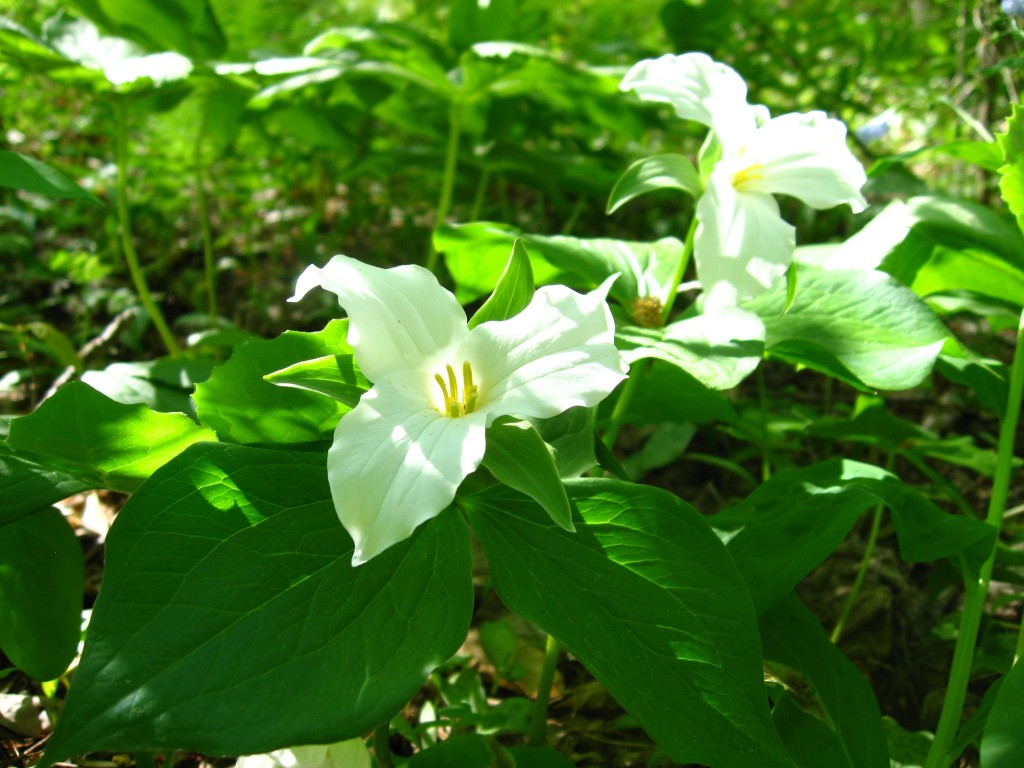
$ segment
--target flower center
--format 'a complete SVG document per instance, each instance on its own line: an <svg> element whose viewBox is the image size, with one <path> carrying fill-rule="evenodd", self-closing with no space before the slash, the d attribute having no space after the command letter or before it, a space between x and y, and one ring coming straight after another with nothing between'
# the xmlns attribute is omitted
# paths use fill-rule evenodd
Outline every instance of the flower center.
<svg viewBox="0 0 1024 768"><path fill-rule="evenodd" d="M737 172L733 178L733 184L734 188L740 191L749 190L764 179L764 170L762 165L758 164L754 164Z"/></svg>
<svg viewBox="0 0 1024 768"><path fill-rule="evenodd" d="M633 321L639 326L647 328L658 328L664 326L664 308L662 302L657 297L645 296L635 299L632 303L630 308Z"/></svg>
<svg viewBox="0 0 1024 768"><path fill-rule="evenodd" d="M435 379L442 392L444 405L441 413L453 418L460 417L474 411L477 402L478 388L473 382L471 367L468 361L463 363L463 383L461 397L458 383L454 370L450 364L446 364L447 379L440 374L435 374Z"/></svg>

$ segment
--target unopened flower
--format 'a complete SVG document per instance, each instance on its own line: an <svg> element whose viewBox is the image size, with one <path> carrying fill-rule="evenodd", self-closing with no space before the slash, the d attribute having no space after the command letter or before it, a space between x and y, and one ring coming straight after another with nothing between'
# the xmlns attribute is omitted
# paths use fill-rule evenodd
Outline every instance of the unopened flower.
<svg viewBox="0 0 1024 768"><path fill-rule="evenodd" d="M358 565L410 536L418 525L438 515L453 499L460 482L480 465L484 455L486 430L497 417L508 415L547 419L575 406L595 406L624 378L625 367L613 342L614 325L605 300L607 286L584 296L562 286L541 287L526 308L509 320L486 322L469 330L464 310L427 269L410 265L385 270L339 255L322 268L311 266L299 277L293 302L318 285L336 294L349 319L348 338L361 371L374 384L354 409L340 420L328 458L328 475L334 503L342 523L354 541L353 565Z"/></svg>
<svg viewBox="0 0 1024 768"><path fill-rule="evenodd" d="M721 146L721 158L715 165L695 211L698 221L694 249L698 275L705 292L705 311L730 306L767 290L783 276L792 260L795 244L795 229L781 218L775 194L788 194L815 208L824 209L848 202L856 212L866 204L859 190L866 180L863 168L846 146L846 128L841 122L827 117L823 112L789 113L772 119L764 108L746 103L746 88L735 71L705 55L695 53L638 62L624 78L621 88L635 91L643 99L670 103L679 116L709 126Z"/></svg>

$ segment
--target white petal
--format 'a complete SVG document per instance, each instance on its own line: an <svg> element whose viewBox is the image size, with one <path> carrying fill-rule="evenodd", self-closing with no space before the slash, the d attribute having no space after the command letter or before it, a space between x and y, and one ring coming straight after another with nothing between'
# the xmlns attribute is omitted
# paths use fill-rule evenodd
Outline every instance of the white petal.
<svg viewBox="0 0 1024 768"><path fill-rule="evenodd" d="M411 535L417 526L440 513L451 502L461 481L479 465L484 453L486 412L476 412L457 419L443 416L431 405L416 396L418 386L405 371L378 381L350 413L343 417L336 430L333 444L328 453L328 475L335 507L342 523L354 541L353 565L361 564Z"/></svg>
<svg viewBox="0 0 1024 768"><path fill-rule="evenodd" d="M816 208L828 208L845 203L849 203L855 212L862 210L866 204L860 190L867 178L862 165L853 155L846 144L846 127L840 121L828 118L822 111L805 114L791 113L774 118L758 129L743 153L743 163L761 165L763 174L763 191L791 195Z"/></svg>
<svg viewBox="0 0 1024 768"><path fill-rule="evenodd" d="M746 102L747 91L746 84L736 71L702 53L689 53L681 55L666 55L656 59L643 60L632 67L621 82L620 90L634 90L641 99L669 103L680 117L698 122L711 128L725 146L742 144L755 127L757 111Z"/></svg>
<svg viewBox="0 0 1024 768"><path fill-rule="evenodd" d="M480 390L479 408L486 409L490 419L502 415L549 418L575 406L593 406L606 397L625 376L626 368L614 343L614 324L605 300L610 282L584 296L563 286L547 286L538 290L530 304L510 320L484 323L471 330L467 349L473 362L474 377Z"/></svg>
<svg viewBox="0 0 1024 768"><path fill-rule="evenodd" d="M334 256L323 269L309 266L299 278L292 301L300 300L309 290L318 285L336 294L349 319L348 341L354 349L360 368L370 381L377 381L389 373L401 369L432 368L448 357L449 351L462 345L468 332L465 313L453 295L442 287L428 270L412 264L389 269L374 267L345 256Z"/></svg>
<svg viewBox="0 0 1024 768"><path fill-rule="evenodd" d="M795 245L795 230L780 217L777 203L770 194L738 192L732 185L732 176L717 166L710 179L707 189L697 204L698 228L695 237L695 254L698 276L705 292L704 312L715 311L764 292L783 276L791 261Z"/></svg>

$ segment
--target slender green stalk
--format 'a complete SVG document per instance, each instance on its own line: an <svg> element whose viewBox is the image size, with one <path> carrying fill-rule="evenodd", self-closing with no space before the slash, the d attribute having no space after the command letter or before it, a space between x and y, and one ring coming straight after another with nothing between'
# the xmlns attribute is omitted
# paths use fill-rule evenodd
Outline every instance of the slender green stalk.
<svg viewBox="0 0 1024 768"><path fill-rule="evenodd" d="M484 168L479 179L469 215L469 221L475 221L479 220L490 179L490 168Z"/></svg>
<svg viewBox="0 0 1024 768"><path fill-rule="evenodd" d="M203 247L204 269L207 288L207 307L211 323L215 326L218 313L216 293L216 277L214 260L212 230L210 222L209 203L206 187L207 176L203 153L203 147L210 109L211 96L207 91L203 96L202 116L200 120L198 132L194 142L194 168L197 208Z"/></svg>
<svg viewBox="0 0 1024 768"><path fill-rule="evenodd" d="M546 644L544 661L538 685L538 691L531 718L527 746L538 747L545 745L547 726L547 712L556 668L561 649L559 643L553 636L549 635Z"/></svg>
<svg viewBox="0 0 1024 768"><path fill-rule="evenodd" d="M117 168L116 193L120 235L122 249L135 289L144 308L152 321L171 356L180 355L180 350L161 311L151 295L132 240L130 218L127 194L127 125L124 104L120 97L114 97L116 160Z"/></svg>
<svg viewBox="0 0 1024 768"><path fill-rule="evenodd" d="M757 378L761 417L761 482L766 482L771 478L772 470L772 454L770 444L768 428L768 404L767 389L764 374L764 366L760 365L757 369Z"/></svg>
<svg viewBox="0 0 1024 768"><path fill-rule="evenodd" d="M376 728L373 735L373 745L375 758L377 763L380 768L394 768L394 764L389 742L390 738L390 724L386 721Z"/></svg>
<svg viewBox="0 0 1024 768"><path fill-rule="evenodd" d="M854 605L859 595L873 556L882 520L884 505L879 503L874 509L871 527L864 554L854 581L840 616L831 634L831 641L834 645L839 642Z"/></svg>
<svg viewBox="0 0 1024 768"><path fill-rule="evenodd" d="M602 441L609 451L613 450L641 377L646 369L645 361L638 361L630 368L630 373L618 397L611 416L609 425L602 437Z"/></svg>
<svg viewBox="0 0 1024 768"><path fill-rule="evenodd" d="M926 768L946 768L957 756L949 754L960 721L981 619L983 614L996 555L996 545L982 565L976 580L968 586L948 684L938 727L925 764ZM1024 389L1024 312L1019 323L1015 351L1010 376L1006 409L1001 423L997 452L997 464L986 522L999 532L1001 528L1008 492L1016 433Z"/></svg>
<svg viewBox="0 0 1024 768"><path fill-rule="evenodd" d="M449 132L446 153L444 172L440 196L435 217L435 228L444 223L451 209L458 156L460 133L459 104L453 103L449 110ZM432 239L425 266L432 272L436 273L438 254Z"/></svg>
<svg viewBox="0 0 1024 768"><path fill-rule="evenodd" d="M695 215L690 223L684 244L684 249L674 271L670 289L667 293L663 313L663 321L667 324L678 293L678 288L681 283L693 252L695 232L698 224Z"/></svg>
<svg viewBox="0 0 1024 768"><path fill-rule="evenodd" d="M585 206L585 200L581 195L574 204L570 215L563 226L561 232L562 235L569 235L577 224Z"/></svg>

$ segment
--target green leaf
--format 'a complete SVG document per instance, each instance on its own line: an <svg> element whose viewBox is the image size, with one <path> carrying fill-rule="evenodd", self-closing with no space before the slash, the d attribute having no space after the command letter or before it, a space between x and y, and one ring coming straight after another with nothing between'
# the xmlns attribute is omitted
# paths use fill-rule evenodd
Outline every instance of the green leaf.
<svg viewBox="0 0 1024 768"><path fill-rule="evenodd" d="M133 40L152 51L176 51L194 60L206 60L216 58L224 54L228 44L208 0L70 0L70 5L108 33Z"/></svg>
<svg viewBox="0 0 1024 768"><path fill-rule="evenodd" d="M749 587L756 609L760 615L773 606L836 549L862 512L880 503L888 506L899 541L900 553L906 562L924 562L964 552L971 564L979 565L993 546L994 530L979 520L949 515L883 469L853 461L837 459L778 474L757 488L749 497L710 519L711 525L723 539Z"/></svg>
<svg viewBox="0 0 1024 768"><path fill-rule="evenodd" d="M626 423L643 424L656 424L664 422L683 424L690 422L701 424L711 421L733 422L738 418L735 410L726 396L702 383L681 368L668 362L653 360L648 370L642 373L636 396L630 401L625 419ZM600 407L602 415L610 416L616 398L608 397Z"/></svg>
<svg viewBox="0 0 1024 768"><path fill-rule="evenodd" d="M510 417L498 418L487 431L485 456L482 464L500 482L527 495L542 506L552 520L565 531L575 531L568 499L553 456L538 432L529 422L516 420Z"/></svg>
<svg viewBox="0 0 1024 768"><path fill-rule="evenodd" d="M605 213L611 214L626 203L637 197L655 190L668 188L681 190L689 194L695 199L700 197L703 191L703 184L699 172L687 157L677 154L664 154L641 159L631 164L616 183L610 194Z"/></svg>
<svg viewBox="0 0 1024 768"><path fill-rule="evenodd" d="M494 768L508 764L508 757L505 749L495 741L475 733L461 733L414 754L408 763L409 768ZM518 767L518 763L512 764Z"/></svg>
<svg viewBox="0 0 1024 768"><path fill-rule="evenodd" d="M662 328L645 328L629 325L617 327L616 340L625 360L631 364L644 358L657 358L678 367L711 389L729 389L736 386L756 369L762 358L765 340L765 325L755 314L739 308L732 308L710 315L702 315L677 321Z"/></svg>
<svg viewBox="0 0 1024 768"><path fill-rule="evenodd" d="M300 362L264 376L264 380L275 385L307 390L332 397L350 409L356 406L363 393L369 390L372 385L361 373L353 355L349 354L330 355L311 360Z"/></svg>
<svg viewBox="0 0 1024 768"><path fill-rule="evenodd" d="M553 749L545 747L540 748L520 747L508 747L507 752L515 759L515 768L573 768L573 764L561 753Z"/></svg>
<svg viewBox="0 0 1024 768"><path fill-rule="evenodd" d="M506 605L560 640L642 725L671 759L683 763L696 762L724 768L759 766L791 766L770 723L764 696L760 651L754 616L742 579L703 518L690 507L665 491L609 480L584 480L567 483L569 496L579 514L576 534L567 533L554 526L540 507L522 495L497 486L462 500L488 557L496 591Z"/></svg>
<svg viewBox="0 0 1024 768"><path fill-rule="evenodd" d="M0 151L0 187L19 189L33 193L55 197L80 200L100 204L98 199L78 185L74 180L52 166L24 155L7 151Z"/></svg>
<svg viewBox="0 0 1024 768"><path fill-rule="evenodd" d="M273 443L300 443L329 439L342 414L349 409L337 401L293 387L279 387L264 380L265 376L282 371L295 364L340 354L352 355L352 350L346 342L347 320L334 320L318 333L286 332L272 340L251 341L237 348L228 362L215 369L209 379L198 386L194 398L198 415L202 423L214 429L222 441L244 444Z"/></svg>
<svg viewBox="0 0 1024 768"><path fill-rule="evenodd" d="M158 360L139 362L114 363L101 370L86 371L79 379L117 402L128 404L143 404L156 411L167 413L183 413L195 419L195 407L191 397L197 383L208 378L214 367L214 362L204 359L164 358Z"/></svg>
<svg viewBox="0 0 1024 768"><path fill-rule="evenodd" d="M555 450L554 456L559 476L563 478L575 478L592 469L598 464L595 454L595 408L574 407L554 417L537 421L535 426L543 440Z"/></svg>
<svg viewBox="0 0 1024 768"><path fill-rule="evenodd" d="M481 3L476 0L453 0L449 5L449 22L448 37L451 48L457 52L461 52L475 43L486 41L515 39L511 33L518 15L514 0L493 0L487 3Z"/></svg>
<svg viewBox="0 0 1024 768"><path fill-rule="evenodd" d="M5 444L0 443L0 526L7 525L70 496L93 487L90 483L81 480L71 475L45 467L10 453Z"/></svg>
<svg viewBox="0 0 1024 768"><path fill-rule="evenodd" d="M791 307L784 313L787 292L782 284L746 303L745 307L761 316L767 332L766 345L770 356L808 367L847 382L858 388L897 390L916 386L928 375L948 335L947 330L926 305L910 290L882 273L864 270L823 270L807 267L801 271L799 290Z"/></svg>
<svg viewBox="0 0 1024 768"><path fill-rule="evenodd" d="M1024 232L1024 111L1019 104L1013 104L1011 117L1007 125L1007 132L998 136L997 140L1002 151L1005 163L1000 170L1000 190L1002 198L1016 218L1019 231Z"/></svg>
<svg viewBox="0 0 1024 768"><path fill-rule="evenodd" d="M532 269L529 256L521 239L514 242L510 256L503 272L499 278L491 295L468 322L470 328L491 320L505 320L515 316L529 304L533 297L535 289Z"/></svg>
<svg viewBox="0 0 1024 768"><path fill-rule="evenodd" d="M780 730L783 740L797 759L798 764L807 768L889 768L889 755L878 702L864 675L827 639L816 616L792 593L760 617L760 626L765 659L799 672L807 686L798 686L804 707L814 712L821 725L827 724L841 746L840 759L824 758L812 749L797 756L794 748L802 744L813 729Z"/></svg>
<svg viewBox="0 0 1024 768"><path fill-rule="evenodd" d="M73 476L93 487L132 492L155 471L195 442L217 440L212 430L199 427L185 415L157 413L141 405L125 405L114 401L84 383L71 381L30 414L12 421L8 444L19 456Z"/></svg>
<svg viewBox="0 0 1024 768"><path fill-rule="evenodd" d="M1020 716L1024 708L1024 665L1018 660L1002 680L981 739L980 752L981 761L985 768L1013 768L1024 763L1024 738L1020 726Z"/></svg>
<svg viewBox="0 0 1024 768"><path fill-rule="evenodd" d="M48 507L8 525L0 526L0 647L13 664L37 681L54 680L63 674L75 656L81 633L84 569L82 549L71 527L58 510Z"/></svg>
<svg viewBox="0 0 1024 768"><path fill-rule="evenodd" d="M84 654L61 718L47 748L47 761L93 750L131 751L181 748L215 754L254 754L296 744L329 743L364 734L399 710L418 690L429 671L456 651L468 631L473 600L468 530L460 516L449 511L419 528L412 537L356 569L350 565L353 546L333 511L323 454L276 451L221 444L196 445L152 477L121 510L108 537L103 590L95 607Z"/></svg>

